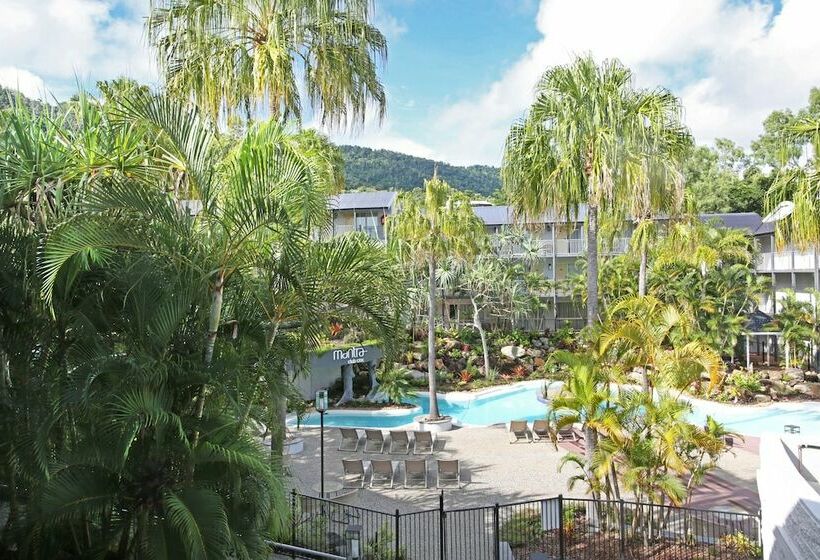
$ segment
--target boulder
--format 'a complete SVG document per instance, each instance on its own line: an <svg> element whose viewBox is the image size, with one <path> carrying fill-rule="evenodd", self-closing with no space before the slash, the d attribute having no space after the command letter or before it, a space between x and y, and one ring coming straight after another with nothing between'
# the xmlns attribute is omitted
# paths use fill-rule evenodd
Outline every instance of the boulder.
<svg viewBox="0 0 820 560"><path fill-rule="evenodd" d="M771 395L777 395L782 397L791 395L795 393L795 390L785 383L781 381L770 381L770 386L769 390Z"/></svg>
<svg viewBox="0 0 820 560"><path fill-rule="evenodd" d="M522 347L510 345L509 346L505 346L500 349L501 354L506 357L514 360L519 358L525 355L526 351Z"/></svg>
<svg viewBox="0 0 820 560"><path fill-rule="evenodd" d="M789 368L784 371L784 375L791 381L801 381L805 379L805 374L803 370L799 368Z"/></svg>
<svg viewBox="0 0 820 560"><path fill-rule="evenodd" d="M753 401L758 404L764 404L769 403L773 400L771 396L762 394L757 394L753 396Z"/></svg>
<svg viewBox="0 0 820 560"><path fill-rule="evenodd" d="M794 385L793 389L804 395L813 399L820 399L820 383L805 382Z"/></svg>
<svg viewBox="0 0 820 560"><path fill-rule="evenodd" d="M416 369L411 369L407 370L409 375L414 379L425 379L427 378L427 374L425 371L421 371Z"/></svg>
<svg viewBox="0 0 820 560"><path fill-rule="evenodd" d="M450 338L446 338L442 340L443 345L443 349L448 351L461 345L461 344L458 340Z"/></svg>
<svg viewBox="0 0 820 560"><path fill-rule="evenodd" d="M437 370L441 370L445 367L443 359L440 358L435 360L435 367Z"/></svg>
<svg viewBox="0 0 820 560"><path fill-rule="evenodd" d="M526 352L527 355L534 358L540 358L544 356L545 352L543 350L532 348L534 349L527 349Z"/></svg>
<svg viewBox="0 0 820 560"><path fill-rule="evenodd" d="M643 385L643 376L641 372L635 370L631 370L627 375L627 379L630 383L638 385Z"/></svg>
<svg viewBox="0 0 820 560"><path fill-rule="evenodd" d="M804 380L808 382L820 382L820 376L815 372L806 372L804 376Z"/></svg>
<svg viewBox="0 0 820 560"><path fill-rule="evenodd" d="M535 368L540 368L544 366L546 362L543 358L539 357L535 357L533 360L533 364Z"/></svg>

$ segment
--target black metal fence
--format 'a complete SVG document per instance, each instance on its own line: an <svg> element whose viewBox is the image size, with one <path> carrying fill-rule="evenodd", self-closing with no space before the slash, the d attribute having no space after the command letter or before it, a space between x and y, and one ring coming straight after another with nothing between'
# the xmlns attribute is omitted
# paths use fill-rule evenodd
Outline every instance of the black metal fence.
<svg viewBox="0 0 820 560"><path fill-rule="evenodd" d="M344 557L348 554L343 535L350 524L361 528L362 560L600 560L611 559L634 560L750 560L761 557L760 520L756 515L631 502L558 497L492 506L445 510L443 494L439 497L439 508L411 513L387 513L293 493L291 505L291 532L289 545Z"/></svg>

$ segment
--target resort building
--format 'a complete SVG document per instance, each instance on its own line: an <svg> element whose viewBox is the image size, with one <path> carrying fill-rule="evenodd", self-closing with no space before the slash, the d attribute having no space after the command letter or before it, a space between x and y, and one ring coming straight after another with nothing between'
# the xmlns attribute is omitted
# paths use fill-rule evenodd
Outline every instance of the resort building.
<svg viewBox="0 0 820 560"><path fill-rule="evenodd" d="M529 266L541 271L555 286L545 298L550 304L539 315L526 318L517 327L531 329L553 329L568 324L578 329L585 323L585 309L571 298L566 281L582 272L578 267L578 258L586 252L586 241L583 229L586 208L581 207L578 216L573 220L547 215L541 221L526 224L535 239L536 247L517 245L506 240L500 254L509 258L521 260L526 252L531 258L534 251L537 256ZM819 263L816 252L802 252L790 247L778 250L775 244L773 224L764 222L758 213L734 213L730 214L703 214L700 219L715 222L724 227L743 229L757 241L760 253L756 267L757 273L771 279L771 291L760 300L760 310L770 315L776 313L775 305L789 289L795 291L800 299L813 302L813 290L820 290ZM333 218L332 235L340 235L350 231L361 231L380 241L386 241L385 220L392 212L398 193L389 191L343 193L333 198L331 204ZM474 205L474 211L485 223L486 229L496 247L501 247L503 237L516 223L511 207L478 201ZM452 296L443 298L440 312L445 323L465 323L472 321L472 309L467 301ZM621 233L608 245L601 248L602 255L615 255L627 252L632 231L632 224L625 224Z"/></svg>

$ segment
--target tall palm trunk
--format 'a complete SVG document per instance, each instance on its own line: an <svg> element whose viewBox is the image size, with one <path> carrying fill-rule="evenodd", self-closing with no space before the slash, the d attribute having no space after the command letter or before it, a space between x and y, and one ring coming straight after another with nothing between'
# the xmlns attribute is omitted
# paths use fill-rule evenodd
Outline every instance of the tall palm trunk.
<svg viewBox="0 0 820 560"><path fill-rule="evenodd" d="M594 326L597 321L598 313L598 207L594 204L589 204L587 212L587 326Z"/></svg>
<svg viewBox="0 0 820 560"><path fill-rule="evenodd" d="M646 244L642 243L640 251L640 261L638 281L638 295L642 297L646 295L647 283L647 264L648 252Z"/></svg>
<svg viewBox="0 0 820 560"><path fill-rule="evenodd" d="M437 396L436 353L435 320L436 298L436 279L435 260L431 256L428 261L428 368L429 400L429 409L428 418L434 420L440 418Z"/></svg>
<svg viewBox="0 0 820 560"><path fill-rule="evenodd" d="M481 322L479 309L474 298L470 298L474 309L474 315L473 320L475 328L477 329L480 335L482 346L484 365L484 371L485 377L490 378L490 371L489 352L486 333Z"/></svg>
<svg viewBox="0 0 820 560"><path fill-rule="evenodd" d="M216 281L212 289L211 296L211 305L209 314L208 329L204 353L204 365L206 370L208 370L212 362L216 339L221 318L221 314L223 302L224 286L225 279L224 270L219 270ZM195 416L197 419L201 419L204 413L204 409L206 394L206 385L204 382L200 387L197 397ZM193 447L197 445L200 434L198 430L194 433L193 442Z"/></svg>

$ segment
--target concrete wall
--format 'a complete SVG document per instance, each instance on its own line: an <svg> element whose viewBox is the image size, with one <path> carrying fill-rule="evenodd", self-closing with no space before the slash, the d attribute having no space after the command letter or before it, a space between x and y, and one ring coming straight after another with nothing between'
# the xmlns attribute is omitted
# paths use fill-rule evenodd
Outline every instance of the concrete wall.
<svg viewBox="0 0 820 560"><path fill-rule="evenodd" d="M789 440L787 445L778 435L768 434L761 437L760 454L761 465L758 474L758 488L761 501L764 560L820 560L820 496L816 486L809 482L799 471L793 450L802 440Z"/></svg>
<svg viewBox="0 0 820 560"><path fill-rule="evenodd" d="M309 365L309 372L297 378L295 383L304 399L312 399L317 390L329 388L336 380L341 378L342 366L351 363L363 363L372 362L376 364L382 359L382 350L376 346L359 346L352 347L356 349L363 349L364 353L360 356L361 350L350 352L351 348L343 348L335 351L331 350L319 355L312 355Z"/></svg>

